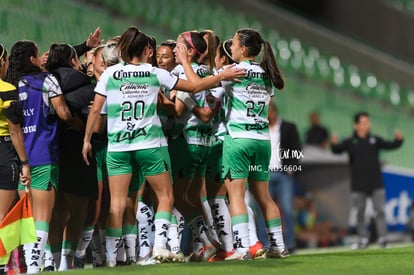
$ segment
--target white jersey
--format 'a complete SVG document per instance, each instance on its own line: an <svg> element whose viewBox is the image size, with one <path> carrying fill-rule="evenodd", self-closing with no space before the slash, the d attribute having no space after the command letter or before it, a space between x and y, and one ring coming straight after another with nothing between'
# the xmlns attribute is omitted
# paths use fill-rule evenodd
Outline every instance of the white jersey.
<svg viewBox="0 0 414 275"><path fill-rule="evenodd" d="M161 127L161 123L157 114L157 107L158 93L161 87L169 89L173 89L179 79L165 70L154 67L147 63L138 65L128 64L123 62L107 68L101 76L95 88L95 92L106 97L107 111L108 149L109 152L125 151L131 151L158 147L167 145L166 140Z"/></svg>
<svg viewBox="0 0 414 275"><path fill-rule="evenodd" d="M187 112L177 121L176 125L183 126L183 131L182 133L188 144L191 144L207 146L211 146L214 140L214 135L212 129L212 122L204 123L194 115L191 111L187 110ZM204 90L194 94L190 94L191 98L196 102L198 106L210 108L209 102L206 99L206 95L210 94L210 90ZM192 67L194 71L198 76L202 78L210 75L210 72L207 66L194 63L192 63ZM180 70L179 77L183 79L187 79L183 70Z"/></svg>
<svg viewBox="0 0 414 275"><path fill-rule="evenodd" d="M220 108L212 120L213 126L213 132L216 137L222 141L224 140L224 137L227 133L227 131L225 123L225 106L226 98L225 91L224 87L216 87L218 88L211 89L211 95L215 97L218 101L216 104L220 104ZM216 70L215 74L221 73L220 72L224 69L221 69L217 71ZM206 96L207 102L209 99L209 95Z"/></svg>
<svg viewBox="0 0 414 275"><path fill-rule="evenodd" d="M268 111L269 103L274 92L272 83L270 79L258 63L251 61L244 61L234 67L246 69L247 73L246 77L240 79L242 82L231 82L223 81L222 84L225 88L228 99L226 105L226 125L229 135L233 138L246 138L262 140L270 140L269 132Z"/></svg>

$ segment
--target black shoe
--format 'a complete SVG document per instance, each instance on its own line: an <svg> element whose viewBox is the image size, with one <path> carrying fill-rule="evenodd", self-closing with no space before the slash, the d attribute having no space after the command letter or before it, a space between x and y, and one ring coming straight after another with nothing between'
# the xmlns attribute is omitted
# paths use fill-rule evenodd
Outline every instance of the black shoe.
<svg viewBox="0 0 414 275"><path fill-rule="evenodd" d="M388 248L389 246L388 242L386 241L381 241L377 244L382 248Z"/></svg>
<svg viewBox="0 0 414 275"><path fill-rule="evenodd" d="M105 267L105 264L101 264L103 263L99 264L95 263L93 264L93 268L98 268Z"/></svg>
<svg viewBox="0 0 414 275"><path fill-rule="evenodd" d="M46 266L48 267L44 267L42 272L54 272L55 270L54 266Z"/></svg>
<svg viewBox="0 0 414 275"><path fill-rule="evenodd" d="M84 257L79 257L75 256L74 259L73 263L73 267L76 269L84 269L86 258Z"/></svg>

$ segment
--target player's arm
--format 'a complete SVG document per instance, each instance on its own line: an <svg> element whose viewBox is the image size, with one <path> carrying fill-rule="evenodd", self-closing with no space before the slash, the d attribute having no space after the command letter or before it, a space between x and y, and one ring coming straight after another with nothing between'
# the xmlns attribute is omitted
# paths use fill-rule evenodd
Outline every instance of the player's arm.
<svg viewBox="0 0 414 275"><path fill-rule="evenodd" d="M5 110L5 115L7 119L9 131L12 143L22 165L22 168L20 174L20 180L23 185L30 185L31 180L30 173L30 169L29 160L27 156L24 144L24 140L22 130L20 125L23 121L23 113L20 105L17 101L13 101Z"/></svg>

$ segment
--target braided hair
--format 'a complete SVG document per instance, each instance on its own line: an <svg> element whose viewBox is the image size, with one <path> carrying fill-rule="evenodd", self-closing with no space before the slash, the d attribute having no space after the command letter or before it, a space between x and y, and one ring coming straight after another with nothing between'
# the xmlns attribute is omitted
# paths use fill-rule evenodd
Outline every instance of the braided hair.
<svg viewBox="0 0 414 275"><path fill-rule="evenodd" d="M31 57L37 57L39 54L39 49L35 42L28 40L20 40L15 43L12 47L9 59L9 65L6 77L6 81L16 86L17 88L20 78L27 75L31 75L39 73L42 71L40 67L36 65L31 62Z"/></svg>

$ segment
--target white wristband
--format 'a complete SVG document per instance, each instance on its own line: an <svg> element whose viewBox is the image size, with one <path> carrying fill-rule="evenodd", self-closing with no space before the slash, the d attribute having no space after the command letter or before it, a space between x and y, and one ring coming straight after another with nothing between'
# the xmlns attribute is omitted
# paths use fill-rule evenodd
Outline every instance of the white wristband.
<svg viewBox="0 0 414 275"><path fill-rule="evenodd" d="M188 93L180 91L178 91L176 97L177 98L183 102L190 111L197 105L193 99L192 99Z"/></svg>

